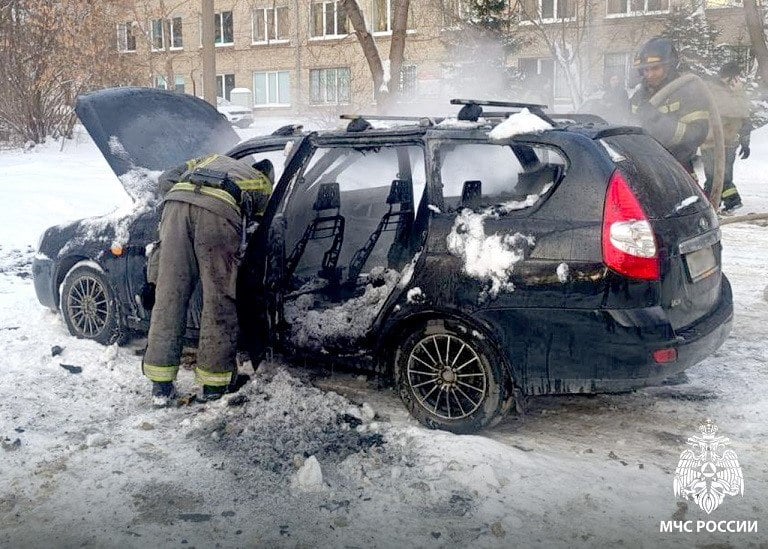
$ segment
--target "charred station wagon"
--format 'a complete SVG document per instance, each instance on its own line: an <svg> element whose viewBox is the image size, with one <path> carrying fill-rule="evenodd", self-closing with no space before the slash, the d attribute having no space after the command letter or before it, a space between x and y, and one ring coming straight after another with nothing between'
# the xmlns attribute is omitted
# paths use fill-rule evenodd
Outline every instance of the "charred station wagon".
<svg viewBox="0 0 768 549"><path fill-rule="evenodd" d="M129 330L147 331L150 313L139 299L146 282L146 248L156 238L159 211L155 185L159 171L215 150L235 157L272 158L279 179L259 228L250 238L240 275L239 292L243 347L261 338L288 355L369 363L394 380L406 407L424 425L462 433L480 429L505 412L519 395L622 391L659 382L704 359L724 342L732 325L732 298L729 282L721 271L721 245L717 217L696 184L658 143L637 128L612 126L575 116L554 120L535 106L521 113L522 105L467 101L461 118L403 120L380 129L357 117L346 130L303 133L293 127L237 144L237 136L216 110L194 97L155 90L122 88L82 96L76 112L137 203L135 210L122 218L84 220L46 230L33 268L36 291L41 304L61 311L72 334L106 343L117 340ZM188 334L195 336L198 310L191 308ZM490 104L512 112L480 112Z"/></svg>

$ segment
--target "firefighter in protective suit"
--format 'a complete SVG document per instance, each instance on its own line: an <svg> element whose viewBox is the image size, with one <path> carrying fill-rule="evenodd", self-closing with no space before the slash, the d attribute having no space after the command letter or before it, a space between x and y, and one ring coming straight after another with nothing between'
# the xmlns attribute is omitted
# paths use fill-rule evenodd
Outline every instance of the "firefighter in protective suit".
<svg viewBox="0 0 768 549"><path fill-rule="evenodd" d="M701 93L695 82L688 82L667 96L661 104L656 107L649 102L657 92L680 77L678 70L678 55L671 41L665 38L657 37L651 39L642 46L634 60L634 65L643 80L630 100L631 110L645 130L665 147L691 175L695 177L693 164L698 148L706 139L709 129L709 109L707 97Z"/></svg>
<svg viewBox="0 0 768 549"><path fill-rule="evenodd" d="M747 159L750 154L750 139L752 127L750 119L750 104L743 89L740 77L741 70L737 62L733 61L722 65L717 78L707 82L716 103L722 124L725 149L725 168L721 203L724 212L730 212L743 206L741 198L733 180L733 171L737 150L741 159ZM713 184L715 159L714 149L716 145L711 131L706 141L702 146L702 157L706 179L705 190L709 196Z"/></svg>
<svg viewBox="0 0 768 549"><path fill-rule="evenodd" d="M234 381L238 334L238 320L236 306L236 283L241 254L241 242L247 224L262 213L272 189L271 163L267 160L253 165L224 156L214 155L189 161L184 165L161 174L160 191L166 191L159 233L159 254L155 296L147 346L142 366L143 372L153 383L152 395L154 406L167 406L175 397L174 383L179 368L187 317L188 303L199 280L203 298L195 380L202 386L204 399L213 400L223 395Z"/></svg>

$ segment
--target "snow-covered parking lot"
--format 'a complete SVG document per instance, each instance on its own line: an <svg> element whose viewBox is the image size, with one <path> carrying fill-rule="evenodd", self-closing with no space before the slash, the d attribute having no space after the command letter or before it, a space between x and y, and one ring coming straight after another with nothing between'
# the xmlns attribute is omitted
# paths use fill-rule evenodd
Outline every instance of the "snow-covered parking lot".
<svg viewBox="0 0 768 549"><path fill-rule="evenodd" d="M534 398L528 400L525 412L473 437L423 429L410 418L393 390L379 388L374 376L297 367L275 360L262 364L242 392L221 401L157 410L150 406L149 384L140 372L142 340L108 348L70 336L62 319L36 302L31 276L31 262L38 237L47 226L124 207L130 201L93 143L83 136L72 142L47 144L29 151L0 150L0 546L5 547L583 547L606 546L645 547L766 547L768 537L768 226L759 222L723 225L724 269L734 288L735 316L732 336L716 354L689 371L687 383L645 389L631 394ZM744 472L744 495L729 496L711 515L673 495L673 474L688 437L709 417L729 439ZM736 162L736 182L746 204L742 212L768 212L768 130L754 134L751 159ZM661 521L690 521L727 526L728 521L757 521L757 532L660 532ZM193 392L192 372L180 372L181 391Z"/></svg>

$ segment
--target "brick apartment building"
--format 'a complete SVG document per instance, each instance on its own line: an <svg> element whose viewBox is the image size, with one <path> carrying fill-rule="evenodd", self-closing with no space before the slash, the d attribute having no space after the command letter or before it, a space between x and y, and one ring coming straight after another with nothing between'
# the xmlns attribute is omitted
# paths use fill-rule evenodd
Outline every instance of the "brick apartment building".
<svg viewBox="0 0 768 549"><path fill-rule="evenodd" d="M287 114L344 110L373 104L372 80L358 41L337 0L216 0L215 5L216 60L218 96L230 98L233 88L248 89L254 108L276 114ZM537 78L550 88L548 102L567 108L572 98L564 68L551 56L551 44L558 40L578 50L575 55L582 85L597 88L612 73L630 78L632 54L638 45L658 32L671 6L684 0L524 0L509 7L522 15L516 30L527 38L524 48L506 61L527 76ZM147 69L148 85L202 95L200 2L196 0L150 0L134 8L117 27L117 49L124 55L136 55L136 63ZM434 102L454 93L445 75L457 68L443 39L452 16L460 10L460 0L412 0L402 72L391 82L405 92L408 102ZM718 40L738 58L747 56L749 42L742 8L725 0L708 0L707 19L723 32ZM389 0L358 0L384 60L388 57L392 26L392 6ZM482 95L483 82L479 82L470 93Z"/></svg>

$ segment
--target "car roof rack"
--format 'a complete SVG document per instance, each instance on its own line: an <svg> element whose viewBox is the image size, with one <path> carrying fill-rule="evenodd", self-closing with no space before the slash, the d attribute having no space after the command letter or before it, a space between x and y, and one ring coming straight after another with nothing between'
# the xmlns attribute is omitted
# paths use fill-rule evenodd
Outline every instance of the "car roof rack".
<svg viewBox="0 0 768 549"><path fill-rule="evenodd" d="M446 117L413 116L388 115L366 114L341 114L339 118L346 120L350 120L352 121L348 127L348 131L355 131L354 129L350 130L349 127L353 124L355 120L363 120L368 121L372 120L385 121L398 121L417 122L419 126L434 126Z"/></svg>
<svg viewBox="0 0 768 549"><path fill-rule="evenodd" d="M488 100L468 99L451 99L450 103L454 105L463 105L458 115L458 119L476 122L481 116L486 117L506 117L510 115L519 112L523 109L527 109L533 114L554 126L558 124L542 110L549 107L545 105L533 103ZM502 107L516 109L515 111L492 111L485 113L482 107Z"/></svg>
<svg viewBox="0 0 768 549"><path fill-rule="evenodd" d="M549 107L543 104L522 102L470 99L460 99L456 98L449 101L451 105L463 105L457 116L457 120L476 122L482 117L496 123L525 109L553 126L562 125L562 122L572 121L577 124L608 124L604 119L596 115L583 113L574 113L566 114L556 113L548 114L543 111ZM341 119L350 121L346 128L347 132L361 132L371 128L370 120L414 122L423 127L433 127L450 117L444 116L419 116L397 115L361 114L340 114ZM483 107L507 108L505 110L494 110L484 111Z"/></svg>

